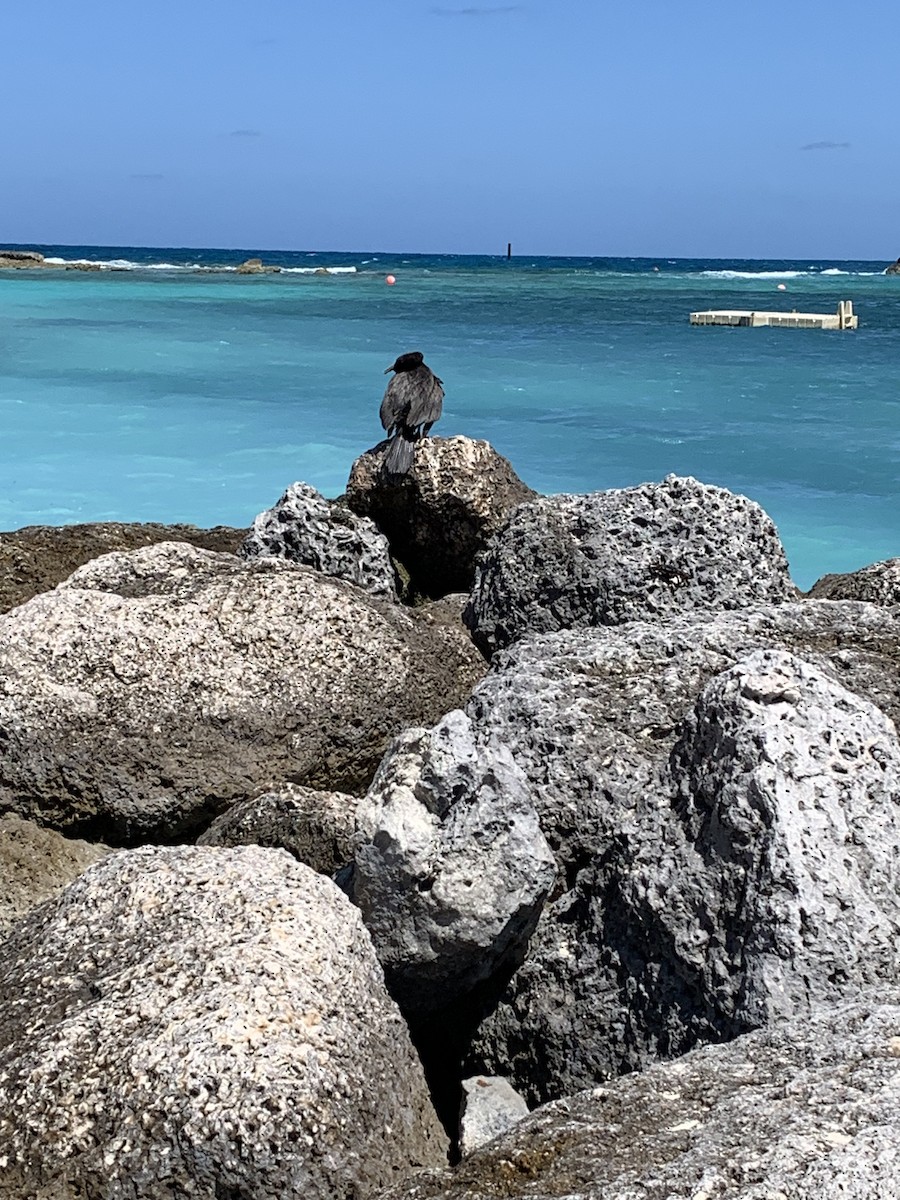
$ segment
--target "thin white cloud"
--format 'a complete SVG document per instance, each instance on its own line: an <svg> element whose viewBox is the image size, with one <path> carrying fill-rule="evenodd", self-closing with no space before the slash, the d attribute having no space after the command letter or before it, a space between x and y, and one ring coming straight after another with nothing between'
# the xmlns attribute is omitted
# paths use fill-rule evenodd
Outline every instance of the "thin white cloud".
<svg viewBox="0 0 900 1200"><path fill-rule="evenodd" d="M262 136L261 131L253 129L238 129L230 132L228 136L235 138L257 138Z"/></svg>
<svg viewBox="0 0 900 1200"><path fill-rule="evenodd" d="M804 151L829 150L836 150L849 149L852 145L848 142L839 142L826 140L805 144L800 149Z"/></svg>
<svg viewBox="0 0 900 1200"><path fill-rule="evenodd" d="M459 16L470 17L477 17L508 14L522 10L525 6L517 4L497 6L472 6L460 8L431 8L432 15L447 17Z"/></svg>

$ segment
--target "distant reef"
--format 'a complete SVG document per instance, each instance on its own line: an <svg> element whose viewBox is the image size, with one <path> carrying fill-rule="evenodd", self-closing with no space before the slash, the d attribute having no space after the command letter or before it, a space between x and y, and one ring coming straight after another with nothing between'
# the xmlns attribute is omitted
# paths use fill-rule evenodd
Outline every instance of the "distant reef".
<svg viewBox="0 0 900 1200"><path fill-rule="evenodd" d="M47 267L55 264L48 263L40 253L22 250L5 250L0 253L0 268L7 269L19 269Z"/></svg>
<svg viewBox="0 0 900 1200"><path fill-rule="evenodd" d="M86 271L130 271L136 269L137 264L126 262L114 262L79 259L65 260L58 258L46 258L35 250L0 250L0 270L44 269ZM192 266L191 270L198 273L235 272L239 274L269 274L280 273L283 268L277 265L264 264L260 258L253 257L235 266L227 265ZM324 275L335 273L333 268L317 267L301 273ZM341 272L352 269L342 267Z"/></svg>
<svg viewBox="0 0 900 1200"><path fill-rule="evenodd" d="M890 275L900 275L900 258L892 263L885 269L884 273Z"/></svg>

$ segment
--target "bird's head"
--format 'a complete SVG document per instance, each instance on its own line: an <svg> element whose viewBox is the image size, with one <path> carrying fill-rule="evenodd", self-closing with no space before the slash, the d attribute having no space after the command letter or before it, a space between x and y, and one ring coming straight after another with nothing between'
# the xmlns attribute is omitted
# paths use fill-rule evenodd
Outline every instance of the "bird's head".
<svg viewBox="0 0 900 1200"><path fill-rule="evenodd" d="M387 368L384 372L386 374L392 371L397 372L402 372L414 370L423 364L424 360L423 354L418 351L404 353L399 356L392 365Z"/></svg>

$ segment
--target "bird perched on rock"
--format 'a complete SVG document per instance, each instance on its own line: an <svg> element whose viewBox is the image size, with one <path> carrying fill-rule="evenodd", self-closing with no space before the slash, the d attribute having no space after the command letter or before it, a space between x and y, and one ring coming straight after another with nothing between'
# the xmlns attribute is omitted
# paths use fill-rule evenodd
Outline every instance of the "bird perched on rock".
<svg viewBox="0 0 900 1200"><path fill-rule="evenodd" d="M440 418L444 393L441 381L424 362L423 353L416 351L401 354L385 372L395 372L387 387L380 408L380 420L390 440L383 464L383 471L389 475L401 475L407 473L413 462L414 442L427 436L432 426Z"/></svg>

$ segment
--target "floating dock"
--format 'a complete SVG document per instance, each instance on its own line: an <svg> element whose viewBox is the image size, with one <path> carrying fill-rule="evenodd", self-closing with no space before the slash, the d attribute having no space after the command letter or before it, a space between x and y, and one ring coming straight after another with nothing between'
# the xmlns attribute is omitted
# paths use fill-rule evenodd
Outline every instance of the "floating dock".
<svg viewBox="0 0 900 1200"><path fill-rule="evenodd" d="M847 300L839 302L836 314L824 314L778 311L712 310L690 313L691 325L713 325L728 326L801 328L835 330L855 330L858 326L858 318L853 312L852 301Z"/></svg>

